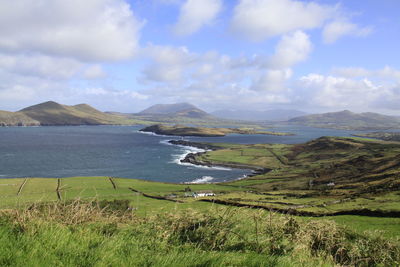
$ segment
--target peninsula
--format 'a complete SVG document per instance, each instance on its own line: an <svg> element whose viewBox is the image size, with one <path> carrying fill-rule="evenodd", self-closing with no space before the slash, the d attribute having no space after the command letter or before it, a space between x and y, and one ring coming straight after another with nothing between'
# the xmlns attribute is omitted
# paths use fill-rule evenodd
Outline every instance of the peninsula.
<svg viewBox="0 0 400 267"><path fill-rule="evenodd" d="M222 137L228 134L258 134L269 135L286 136L290 136L294 134L290 133L281 132L265 131L260 131L250 128L220 128L198 127L192 127L180 125L173 125L175 126L167 125L158 124L146 127L140 130L142 132L149 132L161 135L178 136L190 136L213 137Z"/></svg>

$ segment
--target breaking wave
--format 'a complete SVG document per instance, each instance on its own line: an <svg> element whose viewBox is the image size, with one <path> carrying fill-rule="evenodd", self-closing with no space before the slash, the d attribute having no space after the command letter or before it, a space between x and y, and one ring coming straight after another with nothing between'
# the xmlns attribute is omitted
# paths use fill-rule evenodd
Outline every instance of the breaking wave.
<svg viewBox="0 0 400 267"><path fill-rule="evenodd" d="M186 183L189 184L195 184L210 183L213 179L214 181L214 178L210 176L203 176L203 177L195 179L189 182Z"/></svg>

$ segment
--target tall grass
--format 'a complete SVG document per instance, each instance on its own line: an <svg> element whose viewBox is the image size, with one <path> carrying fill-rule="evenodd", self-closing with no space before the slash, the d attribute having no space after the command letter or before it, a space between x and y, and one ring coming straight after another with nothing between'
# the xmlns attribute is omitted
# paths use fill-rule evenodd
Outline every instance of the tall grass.
<svg viewBox="0 0 400 267"><path fill-rule="evenodd" d="M398 266L400 262L399 240L384 240L378 235L367 234L363 235L356 234L328 220L300 222L293 218L262 211L256 213L247 210L227 209L210 210L206 213L191 211L181 211L176 214L161 214L144 218L135 216L134 211L127 211L124 202L94 202L84 203L77 201L69 203L33 206L27 209L2 211L0 218L0 266L331 266L335 265L360 266Z"/></svg>

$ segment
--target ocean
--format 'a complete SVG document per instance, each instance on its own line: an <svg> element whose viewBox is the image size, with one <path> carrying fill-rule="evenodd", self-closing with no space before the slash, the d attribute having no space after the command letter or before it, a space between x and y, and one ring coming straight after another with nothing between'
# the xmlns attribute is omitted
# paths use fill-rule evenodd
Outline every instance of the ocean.
<svg viewBox="0 0 400 267"><path fill-rule="evenodd" d="M47 127L0 127L0 178L39 177L55 177L53 178L84 176L107 176L142 179L155 181L181 183L192 182L196 183L207 182L219 182L240 179L250 172L249 170L222 168L211 168L179 163L181 159L188 153L201 151L199 149L172 145L166 141L181 137L161 136L139 133L140 126L49 126ZM296 136L246 135L240 135L236 134L223 137L185 137L185 140L201 142L225 142L246 144L259 143L283 143L287 144L302 143L321 136L349 136L357 131L351 131L311 128L312 127L282 125L271 130L296 133Z"/></svg>

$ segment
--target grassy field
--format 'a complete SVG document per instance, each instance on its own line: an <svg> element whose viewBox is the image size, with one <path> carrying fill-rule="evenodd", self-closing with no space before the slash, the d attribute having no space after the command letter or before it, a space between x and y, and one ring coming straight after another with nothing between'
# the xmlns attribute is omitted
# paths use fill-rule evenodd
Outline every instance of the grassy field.
<svg viewBox="0 0 400 267"><path fill-rule="evenodd" d="M210 206L203 210L183 209L163 213L139 215L133 210L127 210L126 201L94 202L73 202L33 205L29 209L9 210L0 210L0 266L7 266L397 266L400 261L399 241L385 238L379 233L357 233L330 220L311 220L307 218L296 218L266 211L221 207L217 205Z"/></svg>
<svg viewBox="0 0 400 267"><path fill-rule="evenodd" d="M129 205L135 212L139 216L151 215L190 209L201 211L206 211L216 206L223 207L221 205L200 200L213 198L230 201L230 202L269 207L286 208L289 203L293 206L310 204L319 205L337 199L333 197L315 198L303 198L295 197L305 192L287 191L277 191L268 195L253 191L249 192L245 182L251 182L246 180L239 181L240 186L228 184L176 184L162 183L133 179L112 178L115 185L115 189L109 177L74 177L61 179L41 178L17 179L0 179L0 194L1 198L0 209L25 208L35 204L73 201L77 199L84 201L119 200L129 200ZM359 232L381 230L385 236L400 236L400 218L385 218L361 216L330 216L329 218L353 229ZM376 198L378 202L366 199L358 199L353 203L337 204L337 210L350 209L356 207L361 203L365 206L383 208L377 204L382 199L387 202L390 198L392 204L391 209L398 209L399 195L395 192ZM185 197L185 191L189 187L193 192L212 191L217 196L199 198ZM59 189L61 200L58 200L56 189L60 179ZM289 192L293 195L290 199L286 196ZM328 211L334 210L335 205L331 206ZM321 213L327 210L321 208ZM312 210L319 211L314 207ZM157 199L151 197L162 197ZM257 213L258 209L253 211ZM19 193L22 184L23 186Z"/></svg>
<svg viewBox="0 0 400 267"><path fill-rule="evenodd" d="M240 188L242 192L232 192L216 197L219 199L235 203L262 206L266 208L271 208L309 212L320 215L353 210L368 210L380 212L400 211L400 143L385 142L355 138L342 138L324 137L299 145L233 145L225 144L211 144L224 148L198 155L195 159L200 164L238 166L244 165L255 168L265 168L264 173L242 180L225 183L234 187Z"/></svg>

